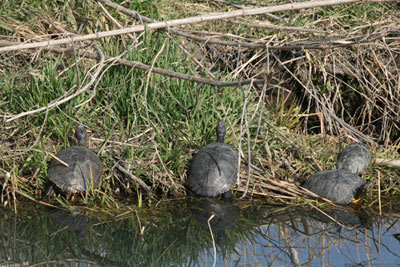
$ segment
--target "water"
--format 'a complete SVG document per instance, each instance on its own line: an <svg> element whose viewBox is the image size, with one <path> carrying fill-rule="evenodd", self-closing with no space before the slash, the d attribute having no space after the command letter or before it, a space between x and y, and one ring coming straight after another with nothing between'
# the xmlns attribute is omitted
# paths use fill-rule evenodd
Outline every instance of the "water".
<svg viewBox="0 0 400 267"><path fill-rule="evenodd" d="M257 203L229 202L213 199L197 199L189 202L183 201L170 201L155 208L138 210L115 217L107 217L81 212L70 213L64 211L32 209L28 212L20 212L17 217L12 213L3 211L0 216L0 266L42 265L55 266L61 265L72 266L214 266L284 266L400 266L400 234L399 214L393 212L377 218L372 212L367 213L348 207L321 210L304 207L268 206Z"/></svg>

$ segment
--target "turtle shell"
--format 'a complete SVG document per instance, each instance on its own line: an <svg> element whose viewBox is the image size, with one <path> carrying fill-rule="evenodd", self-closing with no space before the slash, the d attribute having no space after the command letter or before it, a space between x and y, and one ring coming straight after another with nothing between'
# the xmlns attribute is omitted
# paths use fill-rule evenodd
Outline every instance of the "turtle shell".
<svg viewBox="0 0 400 267"><path fill-rule="evenodd" d="M363 172L369 164L370 160L370 152L368 148L363 144L353 143L348 146L338 155L337 164L337 169L347 170L353 173L359 174Z"/></svg>
<svg viewBox="0 0 400 267"><path fill-rule="evenodd" d="M229 191L236 182L238 170L237 171L238 156L237 152L232 147L225 143L217 142L212 142L201 149L193 159L188 175L188 183L190 188L195 194L209 197L213 197Z"/></svg>
<svg viewBox="0 0 400 267"><path fill-rule="evenodd" d="M50 162L48 173L50 179L56 186L65 191L75 193L89 190L91 188L97 188L99 184L102 170L102 165L100 160L94 152L83 146L73 146L62 150L55 156L69 165L68 167L54 158Z"/></svg>
<svg viewBox="0 0 400 267"><path fill-rule="evenodd" d="M350 172L345 170L328 170L326 171L322 171L310 176L303 186L305 188L320 196L328 199L335 203L340 204L348 204L359 197L363 190L365 185L365 181L356 174Z"/></svg>

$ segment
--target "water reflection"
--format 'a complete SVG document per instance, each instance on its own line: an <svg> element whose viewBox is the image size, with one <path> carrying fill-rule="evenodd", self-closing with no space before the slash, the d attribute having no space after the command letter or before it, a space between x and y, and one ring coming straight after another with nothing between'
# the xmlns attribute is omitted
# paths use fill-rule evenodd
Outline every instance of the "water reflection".
<svg viewBox="0 0 400 267"><path fill-rule="evenodd" d="M203 198L199 199L194 199L189 202L189 207L194 219L204 228L210 232L210 236L212 234L212 238L215 238L216 242L221 248L225 248L227 243L227 238L226 229L230 228L236 224L239 218L240 212L240 208L232 203L228 200L221 200L213 198Z"/></svg>
<svg viewBox="0 0 400 267"><path fill-rule="evenodd" d="M327 224L333 224L339 227L345 226L347 227L360 228L364 227L366 228L370 227L370 216L367 214L353 209L349 207L338 207L334 208L323 210L316 208L312 209L308 212L304 214L313 219L321 222Z"/></svg>
<svg viewBox="0 0 400 267"><path fill-rule="evenodd" d="M313 266L317 265L358 266L397 265L400 260L400 244L399 240L400 226L396 214L378 218L350 208L325 209L297 207L279 207L212 199L195 199L188 201L172 201L156 209L139 211L111 218L97 217L93 214L73 213L62 211L40 211L34 210L17 216L3 211L0 215L0 265L30 265L34 264L96 266L209 266L215 265L234 266L240 265L265 266Z"/></svg>

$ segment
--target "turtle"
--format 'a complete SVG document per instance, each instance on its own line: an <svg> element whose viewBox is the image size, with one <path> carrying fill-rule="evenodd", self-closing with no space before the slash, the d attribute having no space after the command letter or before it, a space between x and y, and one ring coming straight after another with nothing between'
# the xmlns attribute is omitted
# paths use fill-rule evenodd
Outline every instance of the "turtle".
<svg viewBox="0 0 400 267"><path fill-rule="evenodd" d="M336 168L339 169L346 170L356 174L361 174L366 168L369 164L370 160L370 152L368 148L363 144L353 143L349 145L338 155Z"/></svg>
<svg viewBox="0 0 400 267"><path fill-rule="evenodd" d="M50 179L57 187L66 192L75 193L86 191L92 188L97 188L100 182L102 170L102 165L101 161L95 153L87 147L87 133L85 127L82 125L78 125L75 131L75 136L78 144L67 148L60 151L56 156L51 159L48 171L48 175Z"/></svg>
<svg viewBox="0 0 400 267"><path fill-rule="evenodd" d="M346 170L335 169L331 170L321 171L309 177L309 179L304 183L303 187L322 197L332 201L337 204L348 204L357 202L364 189L366 182L356 174Z"/></svg>
<svg viewBox="0 0 400 267"><path fill-rule="evenodd" d="M224 142L226 131L225 124L221 121L219 121L216 128L217 136L216 141L209 144L202 148L195 156L192 161L188 174L188 184L191 191L196 195L208 197L214 197L222 194L226 198L231 198L232 196L231 188L235 184L238 173L238 153L229 145Z"/></svg>

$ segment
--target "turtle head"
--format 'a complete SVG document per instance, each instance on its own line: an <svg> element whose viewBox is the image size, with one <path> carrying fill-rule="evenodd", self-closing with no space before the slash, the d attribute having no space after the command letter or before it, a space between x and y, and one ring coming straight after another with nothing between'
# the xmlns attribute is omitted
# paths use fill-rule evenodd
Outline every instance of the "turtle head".
<svg viewBox="0 0 400 267"><path fill-rule="evenodd" d="M217 136L217 142L225 143L224 142L224 140L226 132L226 128L225 124L221 121L219 121L216 128Z"/></svg>
<svg viewBox="0 0 400 267"><path fill-rule="evenodd" d="M87 133L84 126L82 125L78 125L75 132L75 136L77 140L77 144L78 146L82 146L87 147Z"/></svg>

